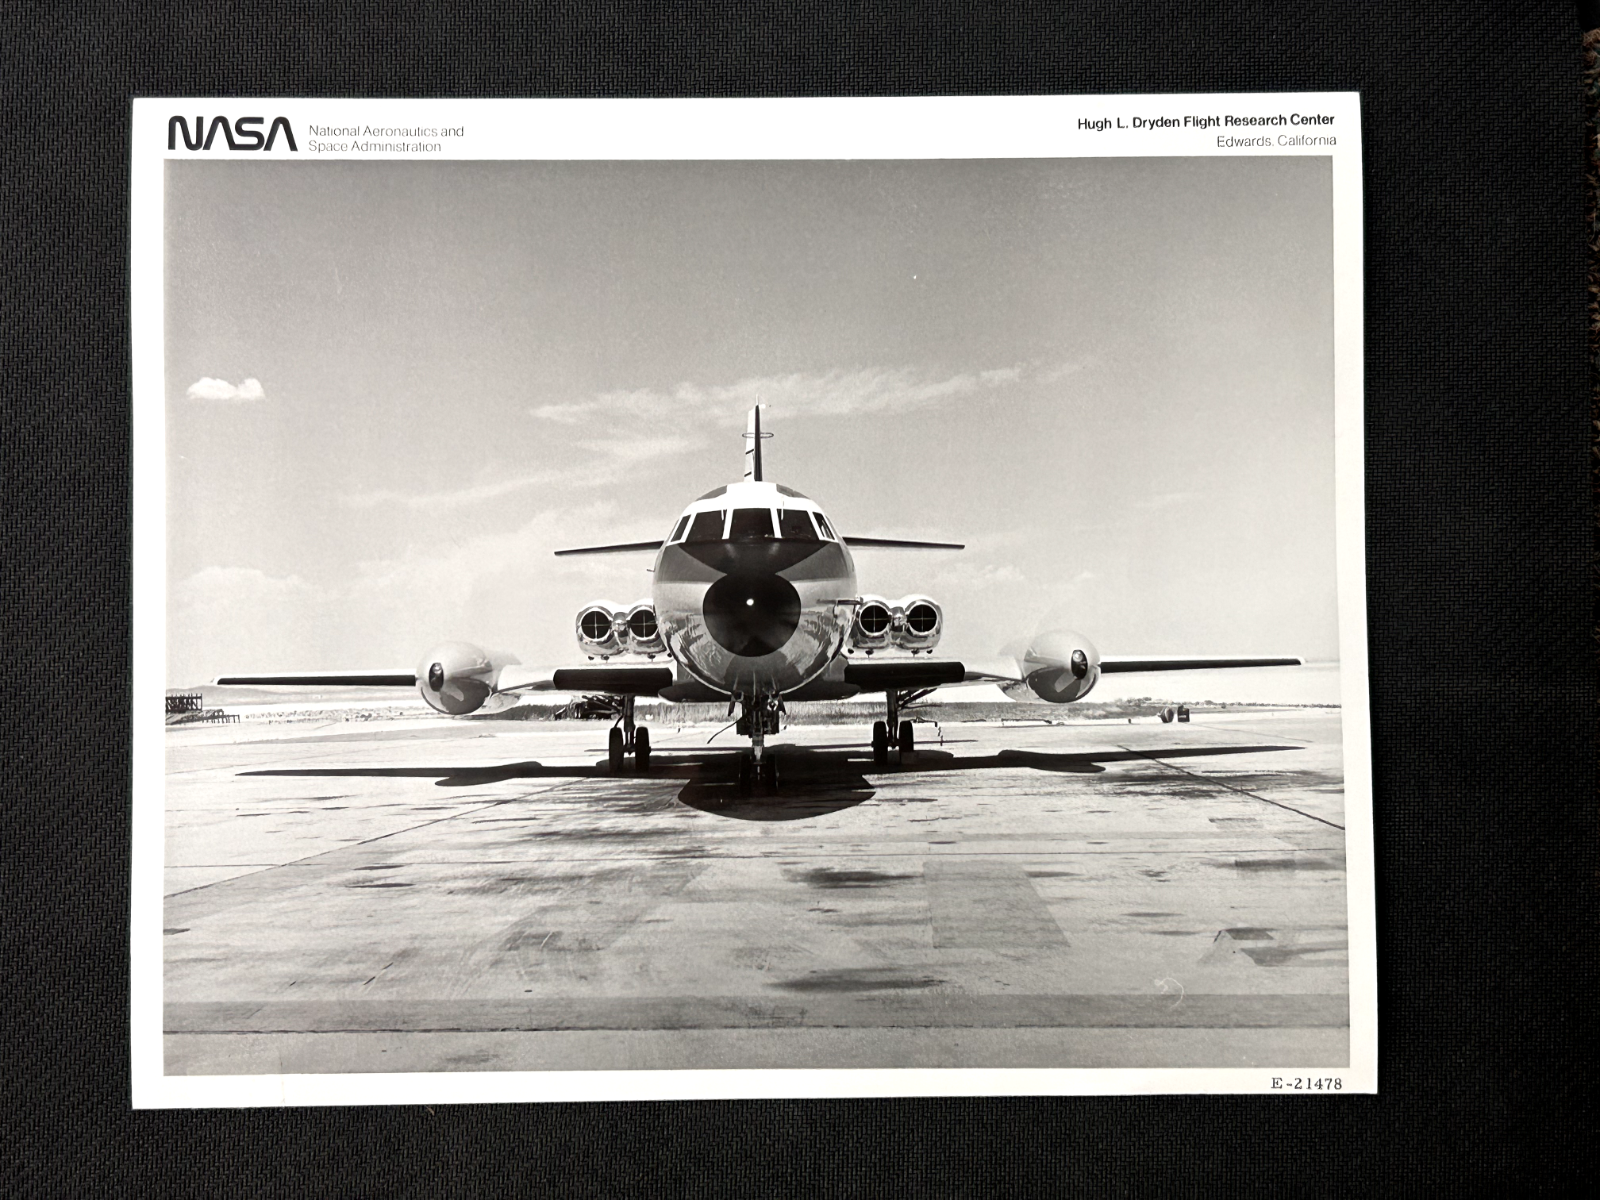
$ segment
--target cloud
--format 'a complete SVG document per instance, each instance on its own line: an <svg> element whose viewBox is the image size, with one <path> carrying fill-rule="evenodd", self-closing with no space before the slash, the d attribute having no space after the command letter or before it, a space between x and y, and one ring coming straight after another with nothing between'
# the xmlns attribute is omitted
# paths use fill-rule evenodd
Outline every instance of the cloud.
<svg viewBox="0 0 1600 1200"><path fill-rule="evenodd" d="M175 583L169 595L168 639L170 684L187 686L233 670L291 670L301 666L316 667L338 651L328 640L335 623L307 616L324 612L325 590L296 575L274 576L256 568L211 566Z"/></svg>
<svg viewBox="0 0 1600 1200"><path fill-rule="evenodd" d="M953 563L928 571L928 577L937 587L955 589L969 589L987 592L1017 585L1026 582L1025 574L1012 563L980 563L968 561Z"/></svg>
<svg viewBox="0 0 1600 1200"><path fill-rule="evenodd" d="M903 368L873 368L751 377L728 384L708 385L684 382L666 390L647 388L601 392L586 400L538 405L527 411L537 420L606 436L590 436L571 445L589 456L552 471L420 494L384 489L345 495L341 503L358 509L397 504L418 511L446 511L545 485L578 487L609 485L623 479L645 462L686 454L702 443L705 434L719 429L742 428L749 408L764 402L785 420L795 417L901 413L995 391L1040 374L1034 366L1010 366L938 375ZM685 432L659 436L611 435L609 429L660 428L668 422ZM1058 378L1070 368L1055 366L1042 377Z"/></svg>
<svg viewBox="0 0 1600 1200"><path fill-rule="evenodd" d="M1058 364L1043 370L1038 377L1041 383L1053 383L1081 372L1088 364L1090 360L1083 362L1071 362Z"/></svg>
<svg viewBox="0 0 1600 1200"><path fill-rule="evenodd" d="M899 413L985 393L1021 381L1025 368L1014 366L936 376L908 368L873 368L751 377L729 384L707 385L685 382L665 391L650 388L601 392L589 400L536 406L528 411L534 418L559 424L578 425L592 417L672 418L725 427L742 426L748 409L758 403L768 404L785 417Z"/></svg>
<svg viewBox="0 0 1600 1200"><path fill-rule="evenodd" d="M579 448L597 456L559 468L496 481L476 483L459 488L415 494L388 488L341 495L340 502L348 507L361 509L396 505L423 512L445 512L543 486L569 487L612 484L627 477L632 469L649 460L680 454L692 448L692 443L684 438L663 437L659 438L617 438L579 443Z"/></svg>
<svg viewBox="0 0 1600 1200"><path fill-rule="evenodd" d="M265 392L259 380L253 377L244 379L237 387L225 380L209 377L203 377L187 388L186 395L189 399L213 402L251 402L265 399Z"/></svg>
<svg viewBox="0 0 1600 1200"><path fill-rule="evenodd" d="M312 594L316 589L299 576L276 577L256 568L212 566L202 569L184 580L174 588L173 598L179 605L217 607L219 599L232 599L242 594L250 594L269 604L275 604Z"/></svg>
<svg viewBox="0 0 1600 1200"><path fill-rule="evenodd" d="M599 406L593 401L583 403L551 404L541 405L529 410L530 416L560 424L576 425L587 415Z"/></svg>
<svg viewBox="0 0 1600 1200"><path fill-rule="evenodd" d="M579 443L581 448L613 461L617 466L602 468L602 474L595 475L592 468L584 468L570 473L592 476L597 481L610 482L618 476L621 467L630 466L657 458L681 454L693 448L695 443L685 437L616 438Z"/></svg>
<svg viewBox="0 0 1600 1200"><path fill-rule="evenodd" d="M350 563L341 572L322 579L272 575L250 567L207 567L174 583L170 593L168 641L171 682L184 685L228 672L406 668L439 641L457 638L520 655L524 662L559 665L575 659L572 619L584 603L605 596L625 604L650 593L649 556L554 558L552 550L578 542L634 541L662 535L659 521L623 513L609 500L542 512L513 529L410 545L395 555Z"/></svg>
<svg viewBox="0 0 1600 1200"><path fill-rule="evenodd" d="M391 489L378 489L371 491L340 495L340 502L348 507L370 508L388 505L399 505L419 511L446 511L511 494L558 480L563 476L563 472L545 472L494 482L477 484L452 490L413 494Z"/></svg>
<svg viewBox="0 0 1600 1200"><path fill-rule="evenodd" d="M1142 511L1158 511L1187 503L1200 497L1200 493L1192 491L1177 491L1152 494L1134 501L1132 507Z"/></svg>

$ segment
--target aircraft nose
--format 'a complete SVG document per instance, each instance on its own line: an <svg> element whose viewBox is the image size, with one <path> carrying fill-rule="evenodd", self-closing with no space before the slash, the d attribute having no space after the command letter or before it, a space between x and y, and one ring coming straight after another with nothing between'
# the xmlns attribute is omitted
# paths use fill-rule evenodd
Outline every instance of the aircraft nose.
<svg viewBox="0 0 1600 1200"><path fill-rule="evenodd" d="M724 575L707 590L702 607L708 631L716 642L735 655L755 657L774 652L786 644L797 628L802 607L798 592L792 584L776 574L740 572Z"/></svg>

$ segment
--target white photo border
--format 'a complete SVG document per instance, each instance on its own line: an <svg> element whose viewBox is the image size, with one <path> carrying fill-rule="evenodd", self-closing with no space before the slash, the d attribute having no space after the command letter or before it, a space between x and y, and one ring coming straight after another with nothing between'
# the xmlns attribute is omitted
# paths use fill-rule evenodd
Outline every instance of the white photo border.
<svg viewBox="0 0 1600 1200"><path fill-rule="evenodd" d="M1363 212L1360 102L1358 93L1297 93L905 98L572 100L140 98L132 102L131 285L133 393L133 670L130 1036L134 1108L674 1099L1217 1093L1332 1095L1377 1091L1377 976L1366 614L1363 413ZM1286 1063L1272 1068L766 1069L218 1076L163 1075L162 872L164 845L164 735L156 700L166 692L166 519L163 237L164 162L203 155L208 158L324 160L723 160L964 159L1290 155L1327 156L1332 167L1336 530L1348 867L1350 1063L1347 1067ZM381 142L312 137L311 126L460 130L460 136L399 135ZM1306 124L1198 128L1184 117L1318 115L1332 120ZM263 135L283 116L297 147L279 131L270 149L228 148L230 130L252 115ZM171 118L227 118L209 150L190 151ZM1280 1081L1298 1074L1338 1081L1337 1090L1292 1091ZM1333 135L1334 146L1293 139Z"/></svg>

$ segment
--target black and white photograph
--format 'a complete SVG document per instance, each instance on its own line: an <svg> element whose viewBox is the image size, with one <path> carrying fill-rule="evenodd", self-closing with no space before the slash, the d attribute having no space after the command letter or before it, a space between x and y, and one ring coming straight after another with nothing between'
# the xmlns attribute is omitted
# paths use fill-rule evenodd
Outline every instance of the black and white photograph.
<svg viewBox="0 0 1600 1200"><path fill-rule="evenodd" d="M789 1072L772 1093L1372 1089L1370 806L1361 574L1360 389L1335 368L1360 359L1360 331L1336 319L1360 284L1359 248L1336 239L1336 107L1300 96L1252 100L1283 123L1190 130L1178 149L1097 156L1086 132L1072 154L996 157L535 158L317 157L318 138L428 139L410 125L372 133L287 119L295 153L211 158L190 150L192 112L160 168L159 493L160 612L135 612L164 630L159 795L159 1048L162 1079L365 1077L363 1097L517 1075L561 1099L613 1078L627 1094L761 1094L763 1073ZM1164 113L1228 112L1205 97L1163 97Z"/></svg>

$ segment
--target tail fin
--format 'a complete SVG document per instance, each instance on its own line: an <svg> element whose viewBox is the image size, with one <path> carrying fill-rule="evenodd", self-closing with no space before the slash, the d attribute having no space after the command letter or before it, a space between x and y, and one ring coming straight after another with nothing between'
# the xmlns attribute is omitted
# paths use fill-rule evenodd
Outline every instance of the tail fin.
<svg viewBox="0 0 1600 1200"><path fill-rule="evenodd" d="M747 422L747 429L743 436L749 442L744 452L745 458L744 479L748 482L762 482L763 478L761 441L772 437L772 433L762 433L760 412L763 406L758 404L749 410Z"/></svg>

